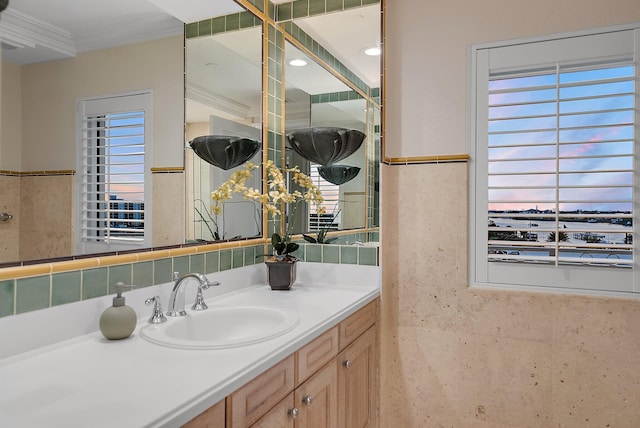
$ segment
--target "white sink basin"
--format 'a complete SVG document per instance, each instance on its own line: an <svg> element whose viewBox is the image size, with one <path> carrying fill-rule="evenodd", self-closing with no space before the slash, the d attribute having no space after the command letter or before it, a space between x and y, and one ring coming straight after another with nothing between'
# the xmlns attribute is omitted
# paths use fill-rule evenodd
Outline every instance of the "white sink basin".
<svg viewBox="0 0 640 428"><path fill-rule="evenodd" d="M249 345L269 340L289 332L299 324L299 316L283 310L265 307L251 306L233 306L231 307L211 307L205 311L196 312L192 311L186 316L177 318L167 317L168 321L164 323L143 327L140 332L141 336L152 343L170 347L186 349L223 349Z"/></svg>

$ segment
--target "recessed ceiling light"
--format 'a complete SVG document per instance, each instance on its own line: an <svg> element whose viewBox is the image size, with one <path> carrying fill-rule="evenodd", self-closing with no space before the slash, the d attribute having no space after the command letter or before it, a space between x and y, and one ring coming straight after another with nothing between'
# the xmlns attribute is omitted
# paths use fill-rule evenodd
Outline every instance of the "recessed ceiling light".
<svg viewBox="0 0 640 428"><path fill-rule="evenodd" d="M381 48L379 47L368 47L370 48L365 48L363 51L366 55L371 56L379 56L381 53Z"/></svg>
<svg viewBox="0 0 640 428"><path fill-rule="evenodd" d="M299 67L306 66L307 64L307 62L305 60L301 59L294 59L288 62L292 66Z"/></svg>

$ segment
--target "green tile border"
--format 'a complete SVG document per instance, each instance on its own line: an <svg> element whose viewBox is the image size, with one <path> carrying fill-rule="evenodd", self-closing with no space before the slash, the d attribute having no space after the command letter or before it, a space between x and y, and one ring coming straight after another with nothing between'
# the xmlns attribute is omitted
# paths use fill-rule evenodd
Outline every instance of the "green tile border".
<svg viewBox="0 0 640 428"><path fill-rule="evenodd" d="M153 261L146 261L132 264L132 284L136 288L142 288L154 285L153 276Z"/></svg>
<svg viewBox="0 0 640 428"><path fill-rule="evenodd" d="M348 101L352 100L365 99L362 95L355 91L351 90L349 91L345 91L330 93L326 93L311 95L311 104L317 104L331 102Z"/></svg>
<svg viewBox="0 0 640 428"><path fill-rule="evenodd" d="M45 275L33 277L17 279L15 291L16 295L15 302L15 313L17 314L50 307L51 276Z"/></svg>
<svg viewBox="0 0 640 428"><path fill-rule="evenodd" d="M210 36L215 34L236 31L263 25L261 19L247 11L207 19L196 22L185 24L185 39Z"/></svg>
<svg viewBox="0 0 640 428"><path fill-rule="evenodd" d="M8 316L14 314L15 306L15 280L4 280L0 282L0 317Z"/></svg>
<svg viewBox="0 0 640 428"><path fill-rule="evenodd" d="M319 15L326 13L346 10L380 3L380 0L297 0L276 5L276 12L277 22L289 21L293 19L304 18Z"/></svg>
<svg viewBox="0 0 640 428"><path fill-rule="evenodd" d="M80 271L71 271L52 275L51 282L51 306L55 306L67 303L71 303L81 300L82 284L82 276Z"/></svg>
<svg viewBox="0 0 640 428"><path fill-rule="evenodd" d="M220 253L220 266L219 270L222 271L228 270L232 268L232 250L226 249L228 250L221 250Z"/></svg>
<svg viewBox="0 0 640 428"><path fill-rule="evenodd" d="M133 283L135 289L170 282L174 271L178 271L182 274L195 272L208 274L262 263L263 245L254 245L239 248L225 249L204 253L138 262L37 276L0 281L0 318L7 316L79 301L115 294L114 286L116 282ZM312 244L300 241L300 249L294 254L302 260L309 262L353 264L374 266L379 265L378 248L353 245L366 237L367 233L359 232L340 236L342 242L351 243L343 245L332 245ZM379 231L368 232L371 237L379 236Z"/></svg>

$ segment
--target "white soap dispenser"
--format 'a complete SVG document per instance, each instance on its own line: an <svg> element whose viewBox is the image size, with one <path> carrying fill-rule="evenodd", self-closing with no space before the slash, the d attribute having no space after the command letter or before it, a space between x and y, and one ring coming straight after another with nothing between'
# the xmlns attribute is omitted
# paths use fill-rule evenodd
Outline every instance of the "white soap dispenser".
<svg viewBox="0 0 640 428"><path fill-rule="evenodd" d="M120 282L115 285L117 295L113 299L113 303L112 307L107 308L100 317L99 326L102 333L106 338L112 340L123 339L129 337L136 327L137 320L137 316L134 310L130 307L125 305L125 299L122 295L122 292L133 288L133 286L128 286Z"/></svg>

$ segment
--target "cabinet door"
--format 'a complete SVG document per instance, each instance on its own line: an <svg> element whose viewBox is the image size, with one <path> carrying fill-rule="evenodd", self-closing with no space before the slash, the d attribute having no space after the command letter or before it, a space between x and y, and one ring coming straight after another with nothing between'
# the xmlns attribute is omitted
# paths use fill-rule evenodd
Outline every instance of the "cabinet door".
<svg viewBox="0 0 640 428"><path fill-rule="evenodd" d="M222 400L205 411L198 416L187 423L181 428L225 428L225 401Z"/></svg>
<svg viewBox="0 0 640 428"><path fill-rule="evenodd" d="M294 428L294 423L299 411L298 408L294 407L294 394L292 392L252 426L250 428Z"/></svg>
<svg viewBox="0 0 640 428"><path fill-rule="evenodd" d="M378 300L376 299L368 304L363 308L359 310L340 323L339 340L339 349L342 351L351 343L371 326L375 323L377 312L377 306Z"/></svg>
<svg viewBox="0 0 640 428"><path fill-rule="evenodd" d="M294 389L294 356L291 355L227 397L227 428L247 428L256 422Z"/></svg>
<svg viewBox="0 0 640 428"><path fill-rule="evenodd" d="M297 369L296 376L296 385L300 385L310 376L321 368L328 362L335 358L338 354L338 327L336 326L318 337L308 344L296 352L296 365Z"/></svg>
<svg viewBox="0 0 640 428"><path fill-rule="evenodd" d="M338 417L337 408L337 363L335 358L312 376L295 390L295 405L299 410L299 414L296 420L295 428L337 428L337 421Z"/></svg>
<svg viewBox="0 0 640 428"><path fill-rule="evenodd" d="M338 356L339 365L338 370L338 394L339 428L372 428L377 426L377 409L376 392L377 388L376 373L376 329L374 325Z"/></svg>

